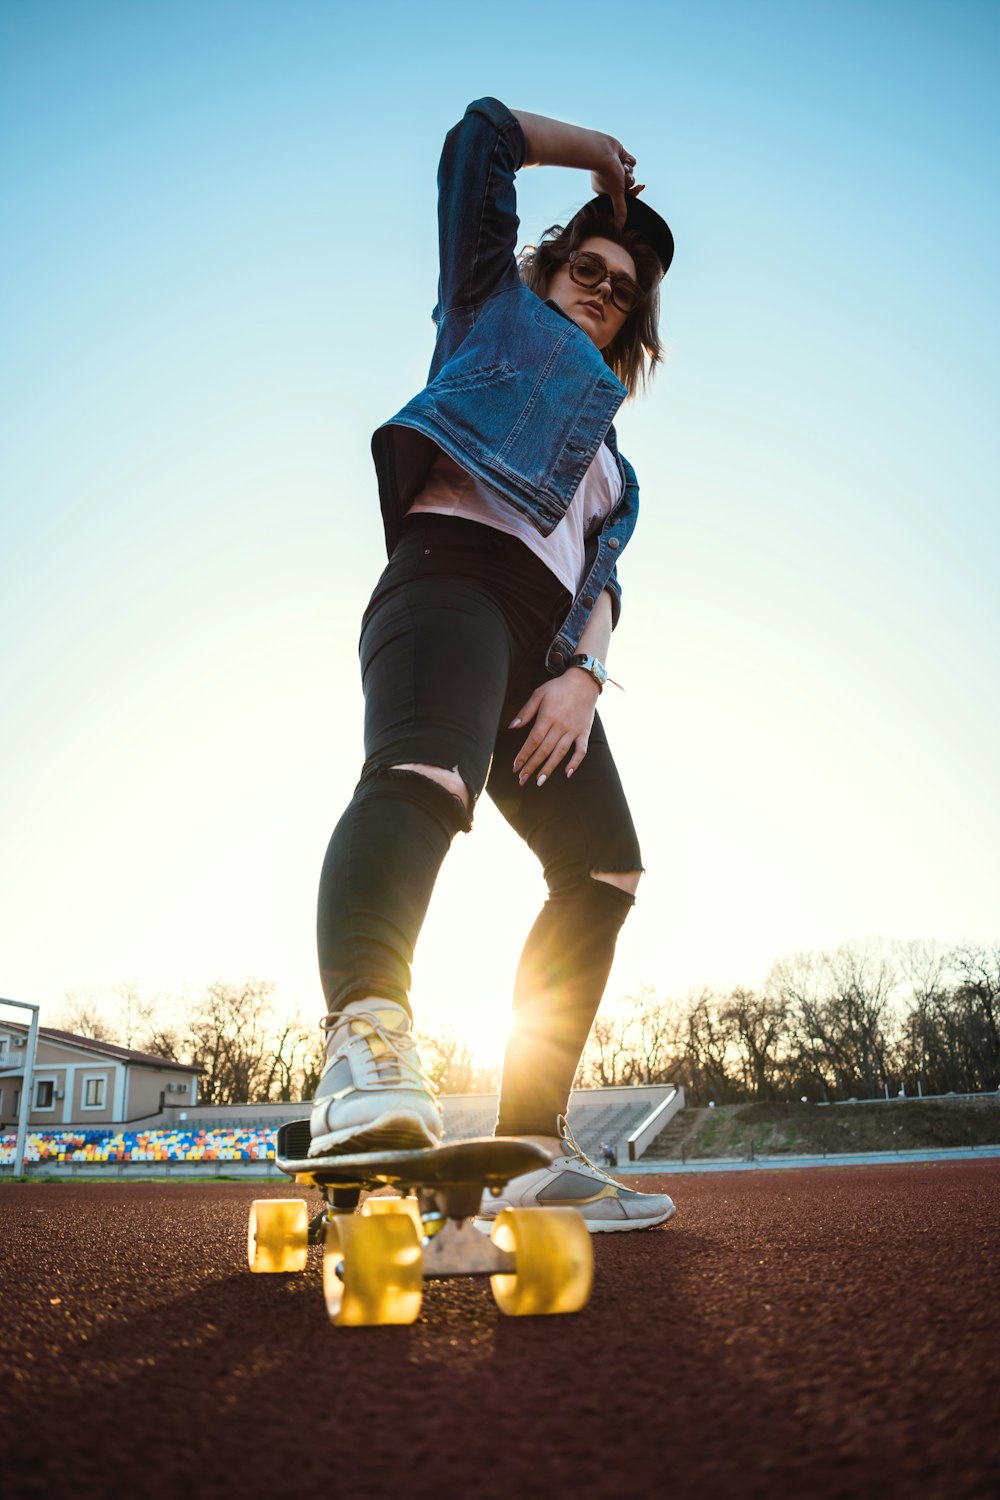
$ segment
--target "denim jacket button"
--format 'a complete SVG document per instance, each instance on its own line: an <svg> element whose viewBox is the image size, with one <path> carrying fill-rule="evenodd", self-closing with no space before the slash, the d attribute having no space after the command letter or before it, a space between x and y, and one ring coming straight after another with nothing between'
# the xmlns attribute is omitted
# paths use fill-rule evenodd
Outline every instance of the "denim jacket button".
<svg viewBox="0 0 1000 1500"><path fill-rule="evenodd" d="M560 665L564 659L564 655L561 651L552 652L552 660L556 665Z"/></svg>
<svg viewBox="0 0 1000 1500"><path fill-rule="evenodd" d="M588 595L583 598L582 603L586 609L592 609L595 603L593 596Z"/></svg>
<svg viewBox="0 0 1000 1500"><path fill-rule="evenodd" d="M617 550L620 544L617 538L611 538L608 543L609 548L613 550Z"/></svg>

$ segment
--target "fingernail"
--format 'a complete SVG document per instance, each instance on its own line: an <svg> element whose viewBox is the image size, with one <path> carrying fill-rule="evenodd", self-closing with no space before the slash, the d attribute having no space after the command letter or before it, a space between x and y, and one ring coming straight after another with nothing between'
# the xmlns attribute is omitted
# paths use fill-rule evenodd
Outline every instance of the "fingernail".
<svg viewBox="0 0 1000 1500"><path fill-rule="evenodd" d="M522 774L519 778L519 785L523 787L525 784L527 779L526 775Z"/></svg>
<svg viewBox="0 0 1000 1500"><path fill-rule="evenodd" d="M513 772L516 774L520 772L522 764L519 760L516 760L513 765Z"/></svg>
<svg viewBox="0 0 1000 1500"><path fill-rule="evenodd" d="M572 777L574 773L575 768L571 768L567 769L566 775L568 779Z"/></svg>
<svg viewBox="0 0 1000 1500"><path fill-rule="evenodd" d="M543 786L547 779L546 775L543 772L538 778L536 784L539 787Z"/></svg>
<svg viewBox="0 0 1000 1500"><path fill-rule="evenodd" d="M512 730L520 727L521 723L520 718L516 718L509 724L508 728Z"/></svg>

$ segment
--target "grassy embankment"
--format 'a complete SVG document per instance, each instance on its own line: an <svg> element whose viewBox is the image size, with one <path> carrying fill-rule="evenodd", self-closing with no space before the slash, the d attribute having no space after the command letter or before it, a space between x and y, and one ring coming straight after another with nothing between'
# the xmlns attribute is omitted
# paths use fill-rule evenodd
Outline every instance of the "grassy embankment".
<svg viewBox="0 0 1000 1500"><path fill-rule="evenodd" d="M1000 1145L1000 1093L970 1098L874 1101L825 1106L787 1102L740 1104L685 1110L678 1114L646 1153L647 1159L715 1159L807 1154L815 1155L857 1152Z"/></svg>

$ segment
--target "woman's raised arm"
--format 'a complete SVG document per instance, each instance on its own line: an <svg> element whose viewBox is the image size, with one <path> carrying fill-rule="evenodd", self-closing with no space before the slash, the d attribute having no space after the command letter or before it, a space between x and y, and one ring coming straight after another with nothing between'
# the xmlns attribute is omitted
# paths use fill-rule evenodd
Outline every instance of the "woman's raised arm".
<svg viewBox="0 0 1000 1500"><path fill-rule="evenodd" d="M626 214L626 197L638 194L644 185L636 185L634 179L635 157L613 136L521 110L512 110L523 130L527 148L524 166L550 165L583 169L590 172L594 192L608 194L611 198L616 221L620 227L624 225Z"/></svg>

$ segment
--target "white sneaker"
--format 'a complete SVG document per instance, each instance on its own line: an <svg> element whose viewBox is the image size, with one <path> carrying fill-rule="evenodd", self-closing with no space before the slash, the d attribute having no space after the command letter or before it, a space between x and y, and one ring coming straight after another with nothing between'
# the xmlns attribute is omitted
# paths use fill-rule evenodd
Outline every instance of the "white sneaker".
<svg viewBox="0 0 1000 1500"><path fill-rule="evenodd" d="M573 1207L580 1213L591 1233L620 1232L648 1228L663 1223L675 1214L675 1205L669 1196L643 1193L623 1187L589 1159L576 1144L565 1120L560 1119L563 1152L547 1166L512 1179L495 1198L488 1189L484 1191L480 1211L480 1218L493 1219L506 1207Z"/></svg>
<svg viewBox="0 0 1000 1500"><path fill-rule="evenodd" d="M310 1123L311 1133L310 1157L371 1151L418 1149L440 1144L444 1124L431 1092L436 1088L422 1072L416 1046L409 1033L410 1019L403 1007L392 1001L371 998L350 1003L331 1021L327 1043L327 1059L315 1095Z"/></svg>

